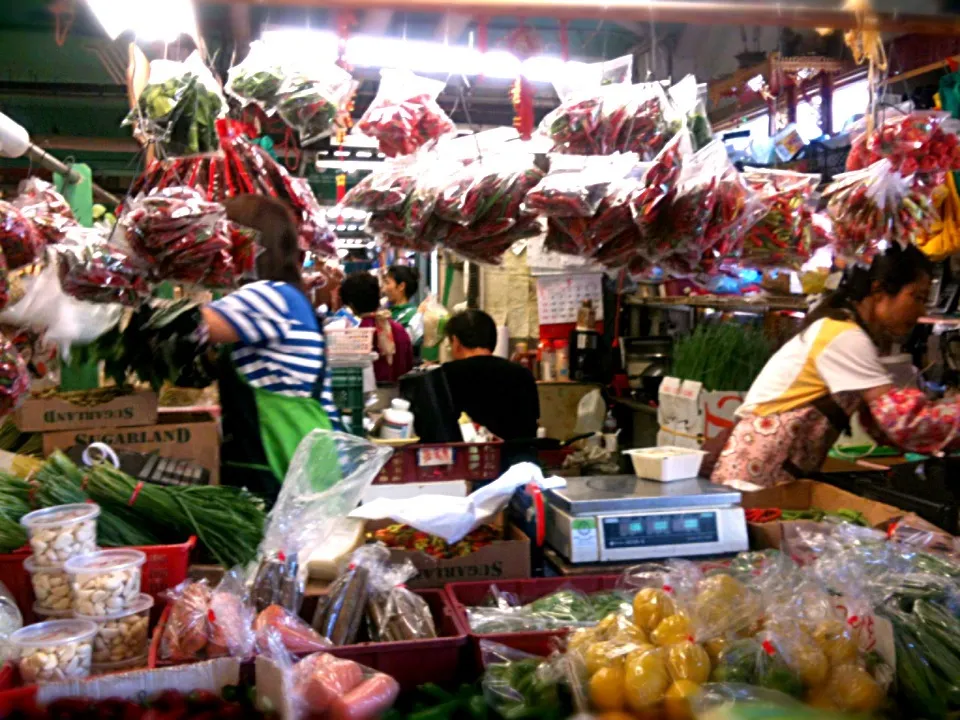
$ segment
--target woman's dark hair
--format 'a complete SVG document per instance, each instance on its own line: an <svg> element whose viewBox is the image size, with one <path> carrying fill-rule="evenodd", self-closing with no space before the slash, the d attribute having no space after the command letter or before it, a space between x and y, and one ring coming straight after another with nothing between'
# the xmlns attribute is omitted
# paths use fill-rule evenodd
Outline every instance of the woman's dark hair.
<svg viewBox="0 0 960 720"><path fill-rule="evenodd" d="M934 263L921 251L912 244L903 249L896 241L882 253L875 256L869 268L857 265L848 267L837 290L829 294L812 310L808 313L801 326L801 332L818 320L825 318L840 320L848 319L855 313L855 305L868 297L876 290L889 295L896 295L906 286L918 280L923 276L932 276Z"/></svg>
<svg viewBox="0 0 960 720"><path fill-rule="evenodd" d="M358 315L362 315L377 311L380 306L380 287L377 278L367 272L360 271L347 275L340 288L340 296L343 303L348 306Z"/></svg>
<svg viewBox="0 0 960 720"><path fill-rule="evenodd" d="M247 194L228 199L224 204L228 219L259 232L256 270L258 279L285 282L303 290L301 271L301 252L299 247L297 223L290 209L281 201L261 195Z"/></svg>
<svg viewBox="0 0 960 720"><path fill-rule="evenodd" d="M466 349L484 348L492 352L496 348L497 336L496 325L492 317L483 311L474 309L469 309L453 315L445 324L445 334L451 338L457 338Z"/></svg>
<svg viewBox="0 0 960 720"><path fill-rule="evenodd" d="M404 292L407 299L411 299L415 297L419 287L419 273L417 269L409 266L401 265L393 265L387 271L387 275L391 277L397 285L404 284Z"/></svg>

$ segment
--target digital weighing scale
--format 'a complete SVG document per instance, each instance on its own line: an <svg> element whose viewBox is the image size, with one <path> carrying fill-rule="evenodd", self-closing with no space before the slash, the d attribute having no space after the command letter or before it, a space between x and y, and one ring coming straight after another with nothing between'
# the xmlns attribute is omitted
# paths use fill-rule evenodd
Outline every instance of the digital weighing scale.
<svg viewBox="0 0 960 720"><path fill-rule="evenodd" d="M731 554L747 550L748 540L744 511L740 506L741 492L697 478L666 483L640 479L632 475L567 478L567 487L549 490L544 493L546 524L546 543L572 563L607 562L628 562L660 558Z"/></svg>

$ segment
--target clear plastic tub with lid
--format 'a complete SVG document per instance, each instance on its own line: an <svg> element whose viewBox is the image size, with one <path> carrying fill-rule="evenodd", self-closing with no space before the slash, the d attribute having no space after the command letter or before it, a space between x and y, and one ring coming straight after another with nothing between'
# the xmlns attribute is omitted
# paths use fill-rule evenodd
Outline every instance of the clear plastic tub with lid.
<svg viewBox="0 0 960 720"><path fill-rule="evenodd" d="M127 661L146 655L148 647L148 632L150 611L154 604L154 598L147 594L140 594L136 602L128 609L100 616L88 616L77 613L78 618L94 621L99 627L93 642L93 660L95 664L114 664Z"/></svg>
<svg viewBox="0 0 960 720"><path fill-rule="evenodd" d="M96 519L100 513L100 507L94 504L79 503L51 507L29 513L21 518L20 522L27 530L34 561L37 565L48 566L60 565L70 558L96 551Z"/></svg>
<svg viewBox="0 0 960 720"><path fill-rule="evenodd" d="M97 624L89 620L73 619L64 619L39 623L22 628L11 635L9 641L19 656L18 663L21 678L25 684L43 683L85 678L90 674L93 639L97 631Z"/></svg>
<svg viewBox="0 0 960 720"><path fill-rule="evenodd" d="M76 613L87 616L103 616L129 609L138 601L141 589L141 571L147 555L137 550L118 550L101 551L73 558L66 562L64 568L70 577L73 594L73 608Z"/></svg>
<svg viewBox="0 0 960 720"><path fill-rule="evenodd" d="M72 607L72 592L69 578L62 565L43 566L38 564L33 557L28 557L23 563L30 576L36 602L35 606L50 615L48 611L70 611Z"/></svg>

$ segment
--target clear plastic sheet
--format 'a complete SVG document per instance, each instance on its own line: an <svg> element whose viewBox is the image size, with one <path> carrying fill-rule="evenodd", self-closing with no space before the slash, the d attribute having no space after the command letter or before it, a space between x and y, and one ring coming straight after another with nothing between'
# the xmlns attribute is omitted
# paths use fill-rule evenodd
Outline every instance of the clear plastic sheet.
<svg viewBox="0 0 960 720"><path fill-rule="evenodd" d="M331 531L331 521L345 516L357 506L364 491L371 483L392 453L390 448L379 446L347 433L315 430L302 440L290 464L277 500L267 519L264 537L259 550L259 557L268 557L280 551L306 558L308 549L322 544Z"/></svg>

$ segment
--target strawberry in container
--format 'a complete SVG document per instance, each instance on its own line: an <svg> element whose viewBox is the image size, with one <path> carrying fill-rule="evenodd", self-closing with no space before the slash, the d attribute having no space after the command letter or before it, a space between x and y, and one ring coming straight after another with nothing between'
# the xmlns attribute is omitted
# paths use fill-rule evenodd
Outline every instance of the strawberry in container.
<svg viewBox="0 0 960 720"><path fill-rule="evenodd" d="M357 125L359 131L378 140L378 149L388 157L394 157L411 154L427 144L455 132L456 128L453 122L438 104L437 99L446 82L420 77L406 70L396 69L383 69L381 73L381 80L377 95Z"/></svg>

